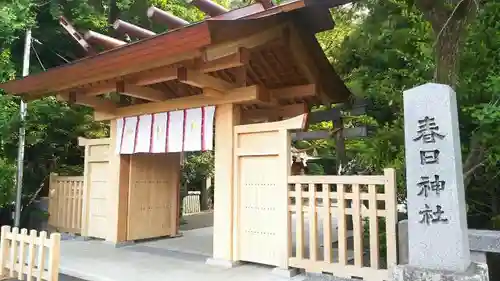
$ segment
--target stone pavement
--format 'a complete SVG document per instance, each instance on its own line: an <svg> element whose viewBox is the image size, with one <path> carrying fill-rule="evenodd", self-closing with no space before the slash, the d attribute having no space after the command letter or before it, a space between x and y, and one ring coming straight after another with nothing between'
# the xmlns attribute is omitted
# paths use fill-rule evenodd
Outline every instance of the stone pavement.
<svg viewBox="0 0 500 281"><path fill-rule="evenodd" d="M216 281L279 281L288 280L272 274L272 267L246 264L232 269L228 269L210 266L205 264L206 256L172 251L140 245L134 245L117 248L105 242L99 241L89 241L67 240L62 243L60 273L91 281L113 281L166 280L187 281L191 280ZM304 280L305 276L298 275L291 280Z"/></svg>
<svg viewBox="0 0 500 281"><path fill-rule="evenodd" d="M118 248L104 241L95 240L85 241L78 237L64 236L61 246L61 273L90 281L109 281L170 280L181 281L185 280L222 281L228 280L235 281L277 281L290 280L271 274L273 267L247 264L231 269L227 269L206 265L204 261L212 255L213 228L209 227L212 223L213 214L207 212L184 217L187 223L180 228L184 230L182 237L171 239L161 239L142 242ZM300 275L291 279L293 280L318 280L310 276ZM71 279L61 279L61 281L79 281ZM308 240L307 238L305 247L307 248ZM309 224L306 219L305 224ZM332 222L333 226L337 222Z"/></svg>

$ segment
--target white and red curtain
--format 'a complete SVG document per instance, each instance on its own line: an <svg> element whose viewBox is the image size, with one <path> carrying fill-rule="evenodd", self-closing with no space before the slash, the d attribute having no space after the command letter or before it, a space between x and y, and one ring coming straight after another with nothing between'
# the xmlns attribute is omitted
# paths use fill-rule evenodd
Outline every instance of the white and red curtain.
<svg viewBox="0 0 500 281"><path fill-rule="evenodd" d="M215 106L204 107L167 112L120 118L116 120L117 124L116 153L121 154L146 153L161 153L191 151L204 151L213 149L213 128L215 112Z"/></svg>

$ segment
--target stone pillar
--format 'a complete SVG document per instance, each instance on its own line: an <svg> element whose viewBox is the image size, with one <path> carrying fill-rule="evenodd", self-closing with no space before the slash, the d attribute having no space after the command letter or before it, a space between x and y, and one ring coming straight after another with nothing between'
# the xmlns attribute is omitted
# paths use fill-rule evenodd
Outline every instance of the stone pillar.
<svg viewBox="0 0 500 281"><path fill-rule="evenodd" d="M213 248L213 258L206 260L208 264L231 267L236 263L233 257L233 170L234 126L239 125L240 119L240 110L239 106L231 104L217 106L215 114L215 160L214 205Z"/></svg>
<svg viewBox="0 0 500 281"><path fill-rule="evenodd" d="M429 83L404 92L405 149L408 209L409 262L408 266L397 266L393 272L394 280L416 281L425 280L487 280L487 268L479 264L471 264L468 236L460 141L459 137L457 104L455 92L447 85Z"/></svg>

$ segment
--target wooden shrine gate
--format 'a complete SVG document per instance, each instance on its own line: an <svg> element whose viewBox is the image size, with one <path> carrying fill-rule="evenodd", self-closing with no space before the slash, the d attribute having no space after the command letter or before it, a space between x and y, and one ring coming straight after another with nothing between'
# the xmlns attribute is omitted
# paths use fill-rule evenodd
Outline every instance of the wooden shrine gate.
<svg viewBox="0 0 500 281"><path fill-rule="evenodd" d="M136 154L128 156L121 156L130 158L129 173L129 182L130 180L127 231L127 240L134 240L157 237L176 235L178 222L178 205L180 177L180 153L168 153L166 154Z"/></svg>
<svg viewBox="0 0 500 281"><path fill-rule="evenodd" d="M290 149L291 143L290 130L303 129L300 116L288 120L277 122L235 126L234 133L234 216L233 251L234 259L277 266L281 268L295 267L318 273L327 272L339 277L349 278L358 277L371 281L389 280L388 268L396 264L396 224L397 220L395 178L394 169L386 169L384 175L374 176L290 176Z"/></svg>
<svg viewBox="0 0 500 281"><path fill-rule="evenodd" d="M287 184L288 170L290 166L290 135L289 130L294 130L302 129L305 124L305 116L301 116L278 122L244 125L236 126L234 130L234 144L235 150L234 169L235 173L234 178L235 187L234 216L235 227L233 253L236 259L240 260L273 265L286 268L288 264L287 237L288 233L287 220L288 207L287 196Z"/></svg>

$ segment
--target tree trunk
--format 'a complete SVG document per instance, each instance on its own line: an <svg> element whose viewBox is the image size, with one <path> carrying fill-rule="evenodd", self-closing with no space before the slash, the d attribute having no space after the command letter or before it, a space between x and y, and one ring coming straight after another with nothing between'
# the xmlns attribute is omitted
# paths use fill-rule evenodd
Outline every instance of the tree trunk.
<svg viewBox="0 0 500 281"><path fill-rule="evenodd" d="M458 79L460 55L462 44L462 40L466 34L468 25L475 17L477 8L474 0L449 1L441 0L418 0L416 3L417 8L423 13L425 18L431 23L436 38L435 49L435 70L434 81L437 83L446 84L455 89L458 83ZM469 153L464 164L464 180L466 187L470 181L474 171L479 166L484 157L484 153L475 154L484 150L480 141L473 135L471 137ZM450 3L453 8L450 9Z"/></svg>
<svg viewBox="0 0 500 281"><path fill-rule="evenodd" d="M434 78L435 82L449 85L453 88L457 88L460 54L462 44L462 40L466 35L469 22L474 19L476 12L476 8L474 0L451 1L439 0L420 0L415 3L419 10L423 13L425 18L430 22L436 38L435 47L435 73ZM452 8L449 7L451 4Z"/></svg>

